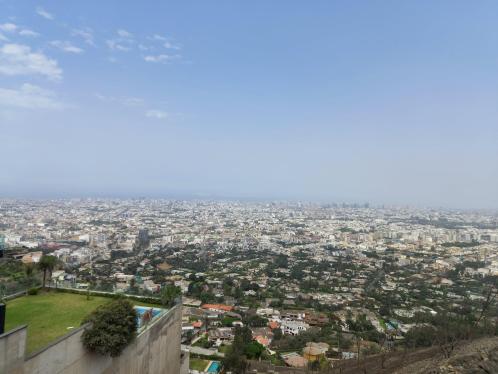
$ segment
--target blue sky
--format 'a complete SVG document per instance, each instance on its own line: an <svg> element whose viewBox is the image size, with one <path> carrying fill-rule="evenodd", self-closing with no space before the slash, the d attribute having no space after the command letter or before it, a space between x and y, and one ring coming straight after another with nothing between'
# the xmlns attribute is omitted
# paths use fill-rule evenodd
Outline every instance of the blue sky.
<svg viewBox="0 0 498 374"><path fill-rule="evenodd" d="M0 196L32 197L81 196L205 196L349 201L459 207L498 208L498 2L494 1L257 1L26 1L0 0L0 168Z"/></svg>

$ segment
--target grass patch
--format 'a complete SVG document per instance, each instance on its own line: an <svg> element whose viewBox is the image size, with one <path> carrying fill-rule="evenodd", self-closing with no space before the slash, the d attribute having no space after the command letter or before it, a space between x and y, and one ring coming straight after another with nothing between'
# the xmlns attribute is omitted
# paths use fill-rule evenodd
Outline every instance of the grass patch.
<svg viewBox="0 0 498 374"><path fill-rule="evenodd" d="M202 372L205 370L207 365L208 365L209 362L210 361L197 358L192 358L192 356L189 360L190 369L192 370L196 370Z"/></svg>
<svg viewBox="0 0 498 374"><path fill-rule="evenodd" d="M218 348L218 352L223 353L227 353L227 352L230 347L230 345L222 345Z"/></svg>
<svg viewBox="0 0 498 374"><path fill-rule="evenodd" d="M111 298L96 296L91 296L89 301L86 299L86 295L51 291L49 292L42 292L37 295L27 296L14 299L7 302L6 326L6 331L21 325L28 324L27 353L31 353L45 346L59 337L64 335L71 331L68 327L76 328L80 326L82 320L92 311L100 305L110 302ZM150 304L143 303L136 301L131 301L134 305L153 306Z"/></svg>

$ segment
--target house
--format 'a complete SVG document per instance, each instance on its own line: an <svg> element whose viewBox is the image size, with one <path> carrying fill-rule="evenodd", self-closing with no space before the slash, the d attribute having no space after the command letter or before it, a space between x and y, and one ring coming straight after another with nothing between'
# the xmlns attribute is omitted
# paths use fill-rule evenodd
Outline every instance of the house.
<svg viewBox="0 0 498 374"><path fill-rule="evenodd" d="M42 252L40 251L36 251L38 252L31 252L24 255L21 260L23 264L27 264L38 263L40 260L42 256Z"/></svg>
<svg viewBox="0 0 498 374"><path fill-rule="evenodd" d="M304 319L306 315L305 311L299 310L287 310L281 313L283 319L295 319L300 320Z"/></svg>
<svg viewBox="0 0 498 374"><path fill-rule="evenodd" d="M284 361L288 366L298 368L302 368L307 366L308 362L304 357L295 352L290 352L292 353L282 354L281 356Z"/></svg>
<svg viewBox="0 0 498 374"><path fill-rule="evenodd" d="M281 323L280 327L282 331L284 334L293 335L297 335L301 332L306 331L308 330L310 326L306 323L301 321L293 321L285 320Z"/></svg>
<svg viewBox="0 0 498 374"><path fill-rule="evenodd" d="M274 335L272 331L269 327L260 327L256 328L251 328L253 339L262 345L266 348L270 345Z"/></svg>
<svg viewBox="0 0 498 374"><path fill-rule="evenodd" d="M204 304L200 307L203 309L205 309L211 311L221 313L230 312L235 308L232 306L221 304Z"/></svg>
<svg viewBox="0 0 498 374"><path fill-rule="evenodd" d="M321 313L307 313L304 318L304 321L310 325L311 326L324 326L328 324L329 323L329 319L325 314Z"/></svg>
<svg viewBox="0 0 498 374"><path fill-rule="evenodd" d="M216 345L220 345L223 343L231 342L234 338L234 334L232 328L228 327L223 327L225 328L220 328L209 330L208 335L208 340L212 342L215 342Z"/></svg>
<svg viewBox="0 0 498 374"><path fill-rule="evenodd" d="M329 347L330 346L326 343L319 343L309 342L303 350L303 357L309 361L311 362L320 360L323 357L325 357L325 353L328 351Z"/></svg>
<svg viewBox="0 0 498 374"><path fill-rule="evenodd" d="M159 292L160 290L160 285L156 284L151 280L145 280L143 284L143 288L151 292Z"/></svg>
<svg viewBox="0 0 498 374"><path fill-rule="evenodd" d="M279 328L280 326L280 324L276 321L270 321L268 324L269 328L273 330Z"/></svg>

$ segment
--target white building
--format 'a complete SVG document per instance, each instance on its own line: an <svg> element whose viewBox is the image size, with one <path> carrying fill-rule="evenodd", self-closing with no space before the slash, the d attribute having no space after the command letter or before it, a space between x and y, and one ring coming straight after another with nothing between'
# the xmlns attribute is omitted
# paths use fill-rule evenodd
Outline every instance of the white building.
<svg viewBox="0 0 498 374"><path fill-rule="evenodd" d="M280 327L282 331L284 334L293 335L297 335L301 332L306 331L308 330L310 326L306 323L301 321L290 321L286 320L281 322L281 326Z"/></svg>

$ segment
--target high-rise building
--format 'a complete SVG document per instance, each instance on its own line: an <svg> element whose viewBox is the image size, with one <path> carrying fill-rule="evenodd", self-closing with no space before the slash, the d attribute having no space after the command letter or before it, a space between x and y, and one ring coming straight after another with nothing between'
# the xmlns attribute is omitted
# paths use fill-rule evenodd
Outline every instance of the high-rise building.
<svg viewBox="0 0 498 374"><path fill-rule="evenodd" d="M150 241L148 229L140 229L138 233L137 239L137 243L140 247L144 247L148 246Z"/></svg>

